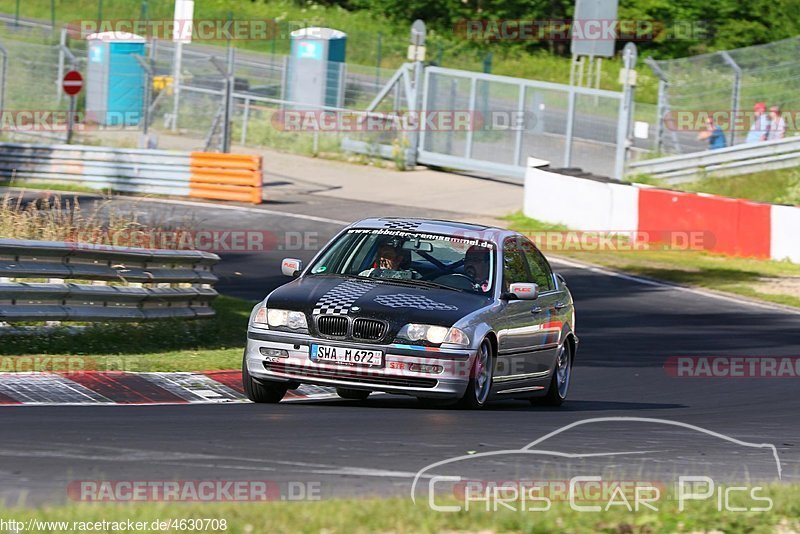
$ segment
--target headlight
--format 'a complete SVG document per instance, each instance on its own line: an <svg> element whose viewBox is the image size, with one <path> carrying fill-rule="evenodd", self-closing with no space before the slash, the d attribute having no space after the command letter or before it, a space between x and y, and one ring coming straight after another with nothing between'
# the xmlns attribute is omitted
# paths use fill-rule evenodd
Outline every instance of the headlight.
<svg viewBox="0 0 800 534"><path fill-rule="evenodd" d="M404 326L398 334L398 338L406 339L412 341L425 341L429 343L438 345L444 343L450 343L464 346L469 345L469 338L463 331L455 327L449 328L440 326L410 323Z"/></svg>
<svg viewBox="0 0 800 534"><path fill-rule="evenodd" d="M254 318L254 323L262 324L266 324L270 327L286 327L293 330L308 330L305 314L301 312L278 309L269 309L262 306L257 312Z"/></svg>

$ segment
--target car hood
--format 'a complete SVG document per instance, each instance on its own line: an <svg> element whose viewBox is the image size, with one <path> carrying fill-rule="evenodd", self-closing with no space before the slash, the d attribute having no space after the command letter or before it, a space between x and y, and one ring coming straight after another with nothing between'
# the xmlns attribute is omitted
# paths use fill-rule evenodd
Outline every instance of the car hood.
<svg viewBox="0 0 800 534"><path fill-rule="evenodd" d="M474 311L490 304L491 298L460 291L373 280L314 275L300 278L273 291L266 302L268 307L305 312L310 317L319 314L344 314L354 317L368 317L388 321L395 331L405 324L412 322L445 326L452 326L456 321Z"/></svg>

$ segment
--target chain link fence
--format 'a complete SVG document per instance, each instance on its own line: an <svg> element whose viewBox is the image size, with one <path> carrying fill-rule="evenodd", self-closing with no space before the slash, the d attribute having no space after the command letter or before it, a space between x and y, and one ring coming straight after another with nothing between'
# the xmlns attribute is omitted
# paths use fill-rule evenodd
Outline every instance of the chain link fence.
<svg viewBox="0 0 800 534"><path fill-rule="evenodd" d="M708 149L708 143L697 139L697 128L682 128L675 120L678 113L693 114L695 118L702 118L701 113L717 113L724 121L723 127L729 145L744 143L752 117L753 106L757 102L765 102L767 106L779 105L786 120L799 115L795 112L800 104L800 36L777 42L679 59L658 61L648 60L650 66L660 80L659 103L660 129L657 151L667 154L682 154ZM787 120L786 136L794 134L796 125L793 120Z"/></svg>

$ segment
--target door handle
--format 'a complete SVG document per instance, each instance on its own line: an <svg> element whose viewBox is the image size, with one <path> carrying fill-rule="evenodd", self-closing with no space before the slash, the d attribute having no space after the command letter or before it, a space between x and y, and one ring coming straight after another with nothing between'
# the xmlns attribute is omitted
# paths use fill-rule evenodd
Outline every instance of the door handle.
<svg viewBox="0 0 800 534"><path fill-rule="evenodd" d="M531 313L533 314L537 314L542 312L542 307L540 306L536 306L531 309Z"/></svg>
<svg viewBox="0 0 800 534"><path fill-rule="evenodd" d="M554 308L557 310L560 310L567 307L568 305L567 303L558 301L554 304Z"/></svg>

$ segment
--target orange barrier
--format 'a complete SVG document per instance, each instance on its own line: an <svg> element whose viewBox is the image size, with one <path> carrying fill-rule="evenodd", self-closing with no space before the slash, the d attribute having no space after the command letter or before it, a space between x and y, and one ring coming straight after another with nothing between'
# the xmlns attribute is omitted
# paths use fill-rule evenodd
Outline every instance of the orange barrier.
<svg viewBox="0 0 800 534"><path fill-rule="evenodd" d="M258 204L262 202L262 157L253 155L198 152L192 152L190 166L190 197L210 199L230 200Z"/></svg>
<svg viewBox="0 0 800 534"><path fill-rule="evenodd" d="M771 205L717 196L646 188L639 191L639 208L638 231L644 234L644 239L651 242L667 242L678 237L702 231L703 249L739 256L770 258Z"/></svg>

